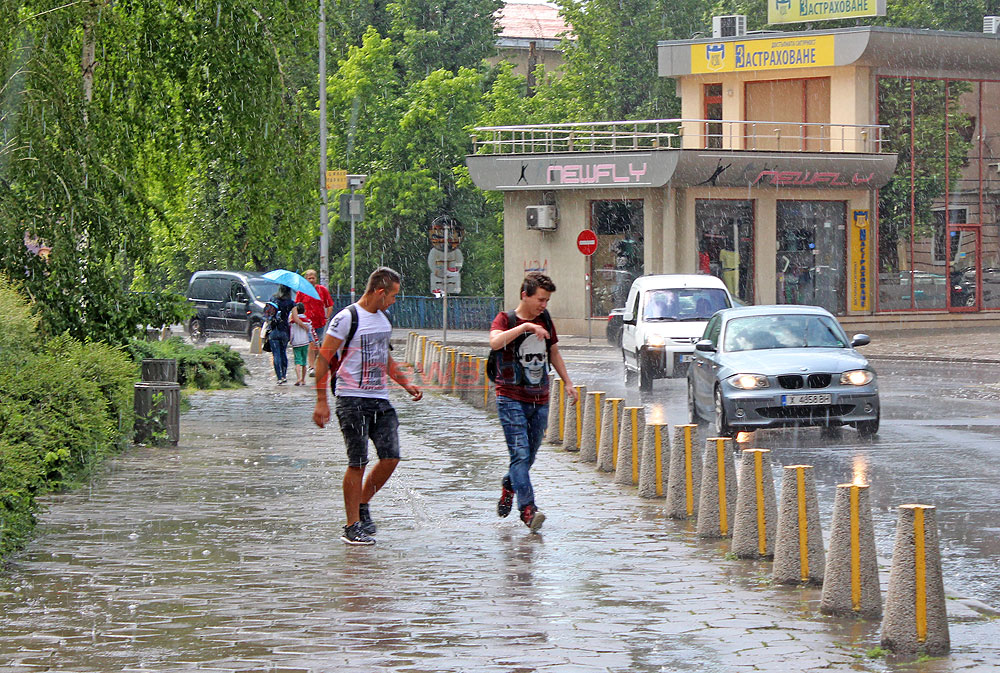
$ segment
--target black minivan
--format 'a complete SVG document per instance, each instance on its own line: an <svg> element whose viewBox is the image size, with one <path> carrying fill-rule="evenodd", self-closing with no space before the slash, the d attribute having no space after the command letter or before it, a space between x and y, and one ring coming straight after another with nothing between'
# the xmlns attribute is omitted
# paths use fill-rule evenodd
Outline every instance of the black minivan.
<svg viewBox="0 0 1000 673"><path fill-rule="evenodd" d="M196 312L187 325L188 333L192 339L200 340L211 334L234 334L250 338L254 327L262 325L264 321L263 310L265 303L277 292L278 285L272 281L262 278L260 273L252 272L208 270L195 272L190 278L187 298L194 306Z"/></svg>

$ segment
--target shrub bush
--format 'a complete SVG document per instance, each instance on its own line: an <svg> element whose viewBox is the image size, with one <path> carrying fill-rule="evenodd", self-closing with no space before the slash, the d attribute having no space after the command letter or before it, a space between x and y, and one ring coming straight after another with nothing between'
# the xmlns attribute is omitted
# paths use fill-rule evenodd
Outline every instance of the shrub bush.
<svg viewBox="0 0 1000 673"><path fill-rule="evenodd" d="M0 432L0 556L22 546L33 528L37 494L74 486L90 475L106 456L127 446L131 438L133 423L132 391L138 368L123 350L100 343L83 344L65 335L40 343L30 303L19 292L19 288L0 276L0 309L11 318L0 322Z"/></svg>
<svg viewBox="0 0 1000 673"><path fill-rule="evenodd" d="M129 351L136 362L149 358L161 358L176 359L178 363L178 383L183 387L195 387L201 389L231 388L245 385L246 368L242 356L227 345L214 343L202 348L198 348L186 342L178 335L163 341L147 341L135 339L130 342Z"/></svg>

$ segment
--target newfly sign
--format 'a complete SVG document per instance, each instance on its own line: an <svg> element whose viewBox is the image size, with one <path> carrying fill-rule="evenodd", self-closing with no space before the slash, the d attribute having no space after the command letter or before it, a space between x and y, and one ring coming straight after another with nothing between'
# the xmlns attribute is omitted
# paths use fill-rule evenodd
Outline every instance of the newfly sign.
<svg viewBox="0 0 1000 673"><path fill-rule="evenodd" d="M879 16L886 16L886 0L768 0L768 24L775 24L797 23L837 19Z"/></svg>

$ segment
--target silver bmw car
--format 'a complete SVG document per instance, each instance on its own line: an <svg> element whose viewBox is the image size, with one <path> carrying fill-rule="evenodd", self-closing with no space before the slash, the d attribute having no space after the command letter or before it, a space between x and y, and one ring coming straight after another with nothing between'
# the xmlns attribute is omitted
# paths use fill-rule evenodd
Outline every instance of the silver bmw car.
<svg viewBox="0 0 1000 673"><path fill-rule="evenodd" d="M704 418L714 423L714 429L720 436L762 428L798 425L817 426L853 425L862 435L874 435L879 429L880 411L877 376L870 364L854 347L869 344L868 335L859 334L849 339L833 315L821 307L793 305L733 307L716 313L707 324L702 339L696 343L694 357L688 373L688 405L692 423Z"/></svg>

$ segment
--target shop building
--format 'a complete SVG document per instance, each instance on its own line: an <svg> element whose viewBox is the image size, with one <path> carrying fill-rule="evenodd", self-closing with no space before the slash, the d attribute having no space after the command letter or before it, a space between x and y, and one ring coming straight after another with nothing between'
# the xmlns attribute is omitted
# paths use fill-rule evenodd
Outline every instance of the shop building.
<svg viewBox="0 0 1000 673"><path fill-rule="evenodd" d="M676 79L682 110L681 119L477 128L475 151L466 161L478 187L504 192L505 302L513 305L524 273L537 268L551 275L559 288L549 307L569 332L584 333L622 302L634 276L652 273L709 273L720 277L737 297L752 303L819 304L845 319L894 314L982 312L1000 308L1000 136L1000 42L995 34L861 27L835 30L757 34L659 43L659 75ZM596 232L599 250L589 258L576 251L576 238L584 228Z"/></svg>

